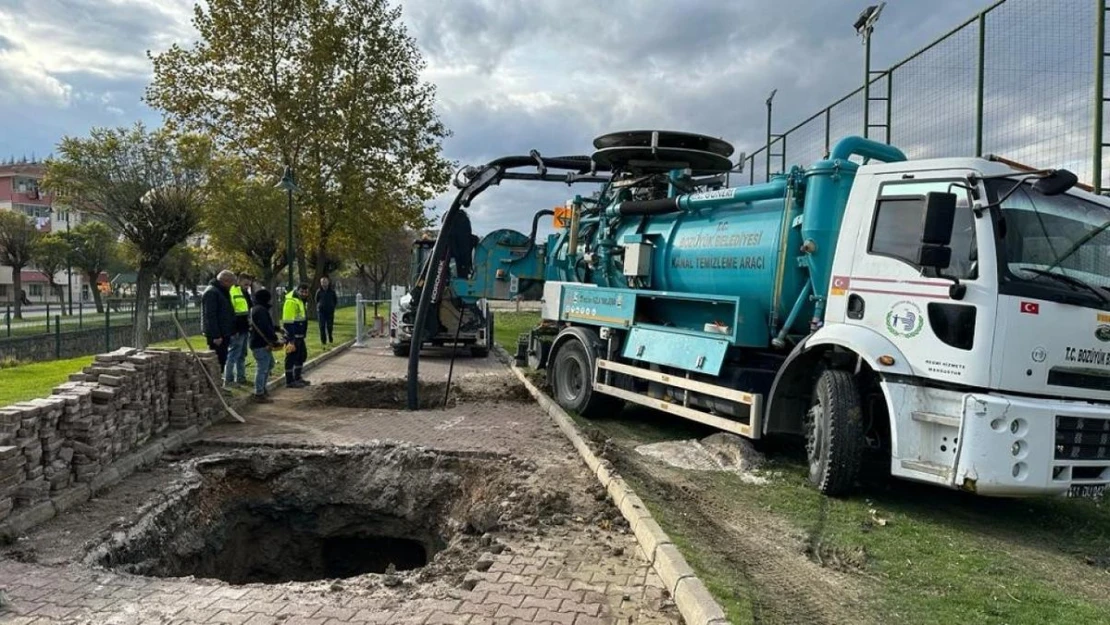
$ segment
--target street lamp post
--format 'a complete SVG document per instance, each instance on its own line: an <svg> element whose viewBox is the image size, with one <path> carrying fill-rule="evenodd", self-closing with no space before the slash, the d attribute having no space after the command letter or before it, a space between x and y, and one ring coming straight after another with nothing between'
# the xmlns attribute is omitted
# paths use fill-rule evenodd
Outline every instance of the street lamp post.
<svg viewBox="0 0 1110 625"><path fill-rule="evenodd" d="M870 121L869 113L870 105L871 59L871 38L875 25L886 2L881 3L867 7L859 16L853 25L857 32L863 39L865 50L864 94L864 126L863 133L865 138L869 137ZM888 101L887 106L891 105Z"/></svg>
<svg viewBox="0 0 1110 625"><path fill-rule="evenodd" d="M294 179L293 171L290 165L286 165L282 178L276 186L287 190L288 204L287 239L287 293L291 293L294 289L293 270L293 260L294 256L293 247L293 191L297 189Z"/></svg>

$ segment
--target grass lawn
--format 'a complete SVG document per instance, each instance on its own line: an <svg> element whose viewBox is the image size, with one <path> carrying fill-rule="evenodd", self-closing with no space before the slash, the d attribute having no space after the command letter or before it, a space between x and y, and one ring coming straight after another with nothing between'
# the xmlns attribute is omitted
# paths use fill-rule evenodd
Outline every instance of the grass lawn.
<svg viewBox="0 0 1110 625"><path fill-rule="evenodd" d="M528 331L539 323L540 317L538 312L494 311L494 341L511 354L515 354L519 335Z"/></svg>
<svg viewBox="0 0 1110 625"><path fill-rule="evenodd" d="M69 375L79 371L93 361L93 355L69 359L34 363L0 369L0 406L50 395L54 387L66 381ZM335 342L326 346L321 344L317 325L311 321L307 340L309 359L331 350L336 346L355 338L355 307L347 307L337 311L333 336ZM156 348L187 349L186 341L180 339L150 345ZM203 337L198 335L188 338L194 348L198 351L208 350ZM279 352L272 377L282 376L282 356ZM252 355L247 357L247 375L249 380L253 380L254 363Z"/></svg>

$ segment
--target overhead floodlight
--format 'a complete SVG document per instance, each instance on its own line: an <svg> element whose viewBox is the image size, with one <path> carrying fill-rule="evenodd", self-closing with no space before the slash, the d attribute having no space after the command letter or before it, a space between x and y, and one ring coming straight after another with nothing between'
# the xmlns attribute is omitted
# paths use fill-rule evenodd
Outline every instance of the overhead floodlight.
<svg viewBox="0 0 1110 625"><path fill-rule="evenodd" d="M886 2L881 2L877 5L873 5L866 8L859 16L853 25L859 35L865 37L873 30L874 26L877 21Z"/></svg>
<svg viewBox="0 0 1110 625"><path fill-rule="evenodd" d="M767 106L770 106L777 92L777 89L773 89L770 94L766 101Z"/></svg>
<svg viewBox="0 0 1110 625"><path fill-rule="evenodd" d="M276 188L280 188L291 192L299 189L295 183L292 167L286 166L281 179L275 186Z"/></svg>

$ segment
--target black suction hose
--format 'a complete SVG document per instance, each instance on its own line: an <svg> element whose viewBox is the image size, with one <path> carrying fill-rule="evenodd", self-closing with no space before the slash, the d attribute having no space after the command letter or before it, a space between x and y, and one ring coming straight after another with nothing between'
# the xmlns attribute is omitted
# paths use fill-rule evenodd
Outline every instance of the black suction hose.
<svg viewBox="0 0 1110 625"><path fill-rule="evenodd" d="M531 251L535 245L538 228L539 219L543 216L554 216L554 211L549 209L543 209L535 213L532 222L528 245L521 258L526 257Z"/></svg>
<svg viewBox="0 0 1110 625"><path fill-rule="evenodd" d="M451 357L449 363L449 369L445 389L442 409L446 410L450 390L453 373L453 368L457 353L458 340L461 332L461 328L464 314L464 308L460 308L457 322L457 326L453 344Z"/></svg>
<svg viewBox="0 0 1110 625"><path fill-rule="evenodd" d="M448 235L454 226L455 219L460 207L461 192L455 199L445 215L442 228L433 246L414 318L407 376L407 409L414 411L419 409L419 357L424 335L424 327L433 296L438 296L437 287L441 289L446 286L439 279L447 280L446 256Z"/></svg>

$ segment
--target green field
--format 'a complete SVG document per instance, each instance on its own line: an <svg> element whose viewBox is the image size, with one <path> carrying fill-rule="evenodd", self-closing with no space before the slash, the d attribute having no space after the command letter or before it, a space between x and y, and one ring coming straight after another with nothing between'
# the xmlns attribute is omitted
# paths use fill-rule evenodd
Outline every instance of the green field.
<svg viewBox="0 0 1110 625"><path fill-rule="evenodd" d="M93 361L93 355L83 357L45 362L24 364L0 368L0 406L50 395L53 388L66 380L71 373L78 372ZM354 338L355 334L355 308L350 307L337 310L334 331L334 343L325 347L320 342L318 330L315 322L311 322L307 339L308 355L310 359ZM150 347L187 349L186 342L182 339L155 344ZM198 352L207 350L203 337L198 335L188 339ZM247 355L247 380L253 380L254 370L253 356ZM276 354L274 377L282 375L282 354Z"/></svg>

